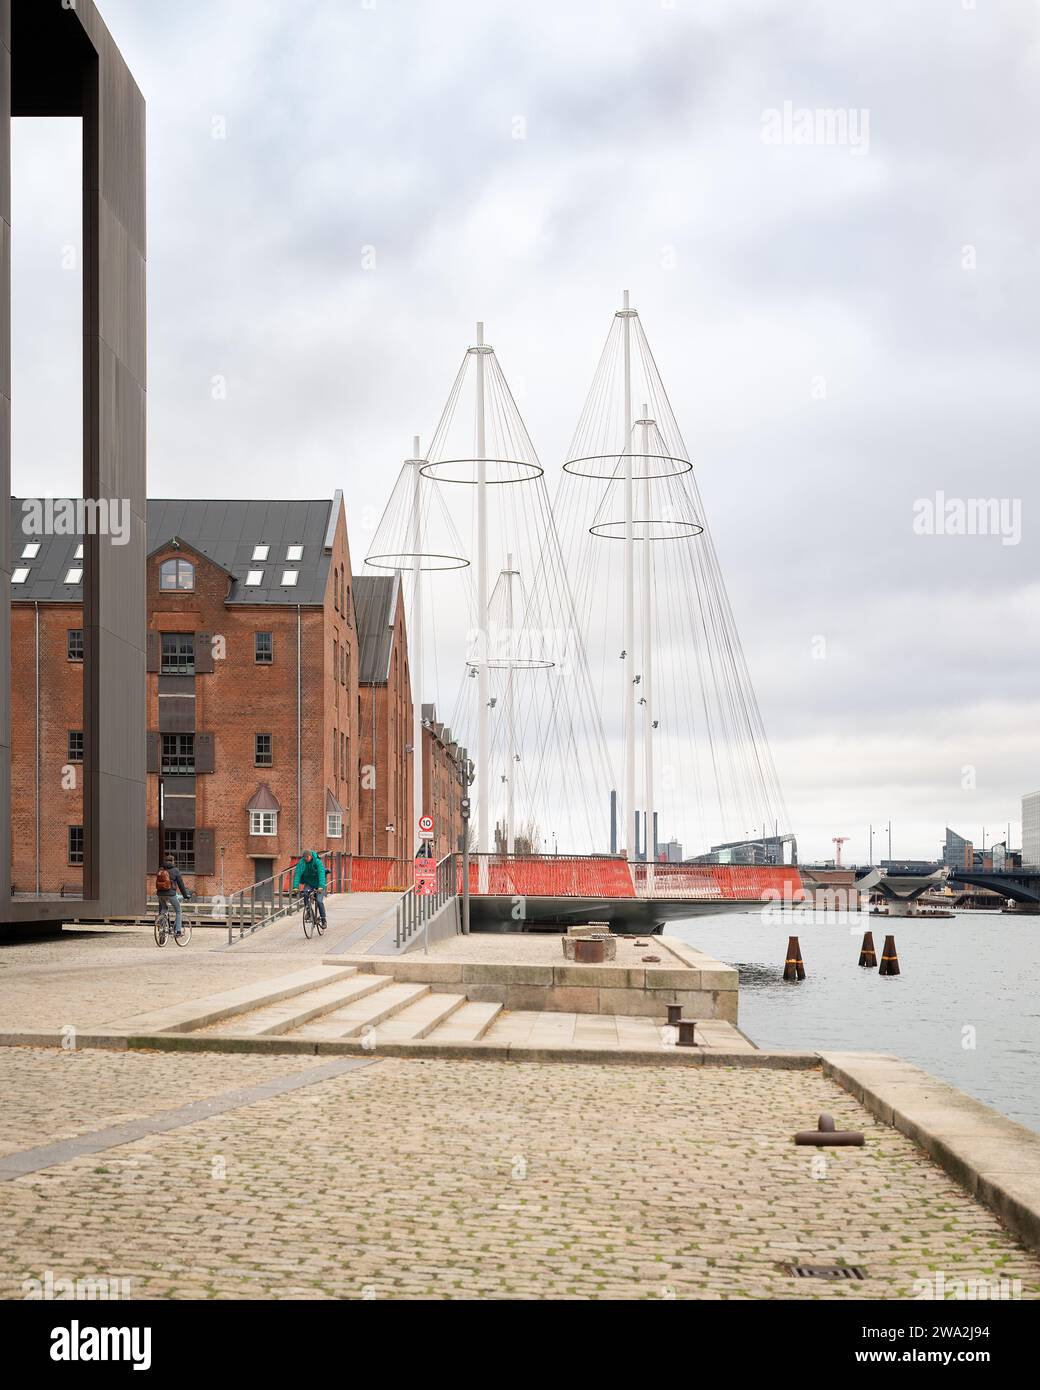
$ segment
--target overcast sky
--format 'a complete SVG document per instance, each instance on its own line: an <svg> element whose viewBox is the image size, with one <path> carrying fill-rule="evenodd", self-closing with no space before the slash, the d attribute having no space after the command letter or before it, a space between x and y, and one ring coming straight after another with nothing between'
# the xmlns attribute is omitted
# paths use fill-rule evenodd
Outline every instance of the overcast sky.
<svg viewBox="0 0 1040 1390"><path fill-rule="evenodd" d="M892 821L896 854L934 856L947 822L976 841L1019 837L1019 796L1040 786L1038 439L1040 23L1035 5L963 0L883 1L611 0L516 3L464 0L101 0L100 8L148 101L149 491L156 496L346 495L355 570L414 433L430 436L476 319L483 318L551 481L555 480L622 288L631 288L692 457L803 856L831 855L831 835L850 835L846 857L867 861L867 825ZM78 279L62 266L79 243L78 204L44 192L56 169L75 187L75 131L22 124L15 137L14 441L16 491L78 491L78 420L52 404L78 385ZM1005 499L1006 535L916 534L915 502L945 497ZM783 141L803 110L852 112L846 143Z"/></svg>

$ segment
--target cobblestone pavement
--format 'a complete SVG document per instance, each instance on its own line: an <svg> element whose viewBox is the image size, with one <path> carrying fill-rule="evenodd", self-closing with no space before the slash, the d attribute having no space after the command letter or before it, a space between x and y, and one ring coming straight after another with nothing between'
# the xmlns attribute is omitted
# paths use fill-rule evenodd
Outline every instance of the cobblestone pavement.
<svg viewBox="0 0 1040 1390"><path fill-rule="evenodd" d="M130 1278L133 1297L695 1297L906 1298L914 1295L914 1279L1020 1279L1023 1297L1040 1297L1040 1264L1020 1249L995 1220L896 1132L879 1125L847 1094L815 1072L384 1059L376 1065L0 1184L0 1294L20 1298L26 1278ZM313 1058L51 1051L0 1049L0 1075L8 1140L36 1144L132 1114L137 1116L313 1066ZM822 1152L794 1148L792 1131L813 1124L820 1109L867 1133L866 1148ZM865 1264L863 1283L794 1280L776 1270L781 1261Z"/></svg>

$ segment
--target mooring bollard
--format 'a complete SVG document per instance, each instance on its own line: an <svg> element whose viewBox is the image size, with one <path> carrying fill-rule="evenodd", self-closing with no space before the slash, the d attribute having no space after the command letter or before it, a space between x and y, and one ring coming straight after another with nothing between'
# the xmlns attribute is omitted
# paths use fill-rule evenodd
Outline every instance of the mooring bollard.
<svg viewBox="0 0 1040 1390"><path fill-rule="evenodd" d="M877 959L871 930L864 933L859 960L859 966L873 968L877 967Z"/></svg>
<svg viewBox="0 0 1040 1390"><path fill-rule="evenodd" d="M886 935L879 970L879 975L900 975L900 970L894 935Z"/></svg>
<svg viewBox="0 0 1040 1390"><path fill-rule="evenodd" d="M680 1020L678 1024L678 1046L696 1046L695 1033L695 1020Z"/></svg>
<svg viewBox="0 0 1040 1390"><path fill-rule="evenodd" d="M862 1132L846 1131L837 1131L833 1118L829 1114L821 1113L818 1119L818 1129L814 1130L797 1132L794 1137L795 1145L834 1146L860 1146L864 1144L864 1136Z"/></svg>
<svg viewBox="0 0 1040 1390"><path fill-rule="evenodd" d="M669 1004L667 1007L667 1021L669 1026L676 1027L682 1022L682 1005Z"/></svg>
<svg viewBox="0 0 1040 1390"><path fill-rule="evenodd" d="M799 942L797 936L791 936L789 940L783 975L783 980L805 980L805 970L801 955Z"/></svg>

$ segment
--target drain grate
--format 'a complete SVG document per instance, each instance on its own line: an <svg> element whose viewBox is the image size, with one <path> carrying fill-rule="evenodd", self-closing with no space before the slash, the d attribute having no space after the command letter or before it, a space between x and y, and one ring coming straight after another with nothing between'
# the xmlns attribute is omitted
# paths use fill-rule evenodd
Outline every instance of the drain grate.
<svg viewBox="0 0 1040 1390"><path fill-rule="evenodd" d="M817 1278L835 1280L863 1280L868 1276L864 1267L853 1265L797 1265L785 1264L779 1266L780 1271L796 1278Z"/></svg>

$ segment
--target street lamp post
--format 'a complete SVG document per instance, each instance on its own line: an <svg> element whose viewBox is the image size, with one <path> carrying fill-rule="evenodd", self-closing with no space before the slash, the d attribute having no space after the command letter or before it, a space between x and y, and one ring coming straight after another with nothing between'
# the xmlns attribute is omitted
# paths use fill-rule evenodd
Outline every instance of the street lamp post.
<svg viewBox="0 0 1040 1390"><path fill-rule="evenodd" d="M462 916L462 930L464 935L470 934L470 870L469 827L471 805L468 791L472 778L468 771L468 754L462 750L459 762L460 785L462 793L460 800L462 870L463 883L462 888L463 909Z"/></svg>

